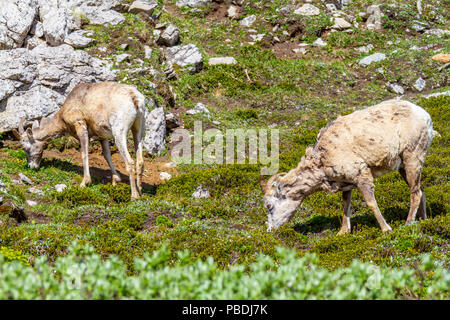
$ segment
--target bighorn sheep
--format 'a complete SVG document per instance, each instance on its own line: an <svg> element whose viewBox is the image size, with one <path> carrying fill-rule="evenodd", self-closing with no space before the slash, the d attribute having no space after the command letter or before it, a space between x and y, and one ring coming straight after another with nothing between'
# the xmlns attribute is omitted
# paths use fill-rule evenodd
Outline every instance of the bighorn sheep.
<svg viewBox="0 0 450 320"><path fill-rule="evenodd" d="M306 154L301 160L297 167L286 174L280 173L270 178L266 184L260 176L260 184L264 193L265 205L268 211L268 231L288 222L305 197L319 190L332 192L343 191L344 211L342 226L338 234L350 233L350 207L352 188L359 188L368 206L374 214L383 232L392 230L384 219L378 207L374 194L374 186L373 179L397 169L410 188L411 200L407 222L415 221L417 211L420 218L426 218L425 194L420 186L421 171L427 151L433 138L434 133L430 116L424 109L410 102L399 100L391 100L338 118L320 131L315 146L306 148Z"/></svg>
<svg viewBox="0 0 450 320"><path fill-rule="evenodd" d="M109 143L108 139L113 138L121 155L125 162L130 179L131 191L131 199L137 199L141 194L141 188L143 169L143 138L145 122L145 97L133 86L111 82L102 82L98 83L80 83L71 92L60 109L55 113L39 121L35 120L31 128L24 129L24 118L20 119L19 132L13 131L20 140L22 146L26 153L28 166L35 169L39 168L44 148L49 140L69 134L80 140L84 172L84 176L80 186L83 187L91 183L88 158L88 150L89 138L99 139L101 141L103 154L113 174L112 179L113 185L121 180L112 162ZM136 158L136 166L128 151L127 144L127 133L131 129L133 135Z"/></svg>

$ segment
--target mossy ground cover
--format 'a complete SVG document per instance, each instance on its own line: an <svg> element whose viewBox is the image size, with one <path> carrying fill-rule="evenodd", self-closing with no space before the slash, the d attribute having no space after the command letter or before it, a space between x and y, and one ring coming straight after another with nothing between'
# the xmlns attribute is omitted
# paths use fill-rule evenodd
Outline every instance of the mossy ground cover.
<svg viewBox="0 0 450 320"><path fill-rule="evenodd" d="M310 43L320 36L329 44L322 49L314 48L303 57L279 58L275 49L262 41L250 44L249 31L234 20L219 21L209 18L211 7L195 13L172 6L161 14L161 21L174 23L180 30L183 43L196 43L204 55L205 65L197 75L177 70L177 78L169 81L151 73L135 74L128 71L138 66L135 59L144 61L140 66L163 70L166 66L160 51L155 47L149 59L143 57L143 45L151 43L153 25L139 15L125 14L126 22L118 27L86 26L95 31L97 43L86 50L95 55L115 61L115 55L126 52L131 55L130 62L116 63L120 81L137 85L142 92L157 99L166 109L179 113L186 128L192 130L194 120L204 120L204 127L229 128L280 128L280 172L289 170L297 165L307 146L313 144L320 129L339 115L394 97L384 86L387 81L400 81L407 87L406 98L424 107L431 115L435 129L441 135L433 140L423 171L422 182L427 198L428 219L409 225L405 224L409 206L409 189L398 173L393 172L376 180L376 197L382 213L393 229L392 233L382 234L375 219L358 191L354 192L352 203L352 234L336 237L341 223L343 205L340 194L317 193L306 199L291 222L273 233L266 233L266 215L258 182L260 165L178 165L179 175L160 185L152 186L140 200L128 202L130 190L127 184L102 184L93 177L94 184L84 189L77 187L83 177L70 160L44 159L40 171L27 169L25 154L16 148L2 146L0 150L1 177L9 193L2 198L24 208L27 219L19 223L5 211L0 211L0 252L8 260L18 260L33 266L39 256L46 255L52 265L60 256L66 256L73 239L81 245L89 244L103 259L115 254L124 263L130 276L137 273L134 258L143 257L163 247L168 248L166 263L170 266L214 257L218 269L228 270L239 264L251 274L251 266L261 254L277 259L277 246L289 247L299 258L314 252L319 267L328 270L343 270L355 259L381 266L415 268L421 264L421 255L428 254L447 270L449 266L450 222L449 147L450 97L424 99L409 87L420 74L427 82L426 93L448 89L448 69L438 72L438 64L430 59L432 50L410 50L413 45L420 47L437 43L448 51L448 37L438 38L405 31L409 28L408 13L416 1L399 1L402 5L386 18L384 33L355 29L350 32L327 33L328 22L322 16L287 41ZM268 34L277 23L281 29L274 33L282 40L286 38L281 31L289 29L289 23L283 24L276 10L289 1L251 1L246 10L259 16L260 21L251 28ZM363 69L356 63L365 55L353 49L370 43L374 45L372 52L383 51L389 59ZM45 195L30 194L28 185L16 185L13 181L20 172L25 173ZM229 66L208 66L206 62L211 56L234 56L239 63ZM189 116L179 111L190 108L200 101L206 104L212 115ZM48 146L58 150L77 147L76 143L64 139L54 141ZM191 195L200 184L209 190L211 198L195 200ZM356 15L369 2L353 1L348 10ZM178 98L172 104L167 101L169 85ZM53 186L62 182L70 187L58 194ZM443 28L432 12L428 23ZM26 204L27 199L36 200L38 205L31 207ZM161 89L154 91L148 81L157 83ZM191 253L188 259L179 253L186 250ZM125 50L119 47L124 40L129 45ZM377 68L383 68L384 74L376 73Z"/></svg>

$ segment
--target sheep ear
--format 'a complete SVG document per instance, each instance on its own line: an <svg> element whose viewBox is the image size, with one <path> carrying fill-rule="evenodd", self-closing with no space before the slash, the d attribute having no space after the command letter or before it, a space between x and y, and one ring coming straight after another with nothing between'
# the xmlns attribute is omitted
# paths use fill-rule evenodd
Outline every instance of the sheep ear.
<svg viewBox="0 0 450 320"><path fill-rule="evenodd" d="M26 132L29 139L31 143L34 143L34 139L32 130L31 128L27 128Z"/></svg>
<svg viewBox="0 0 450 320"><path fill-rule="evenodd" d="M281 191L282 185L280 182L277 182L276 185L276 190L278 194L280 194L282 190Z"/></svg>
<svg viewBox="0 0 450 320"><path fill-rule="evenodd" d="M12 132L15 137L19 140L21 139L21 136L17 130L13 129Z"/></svg>

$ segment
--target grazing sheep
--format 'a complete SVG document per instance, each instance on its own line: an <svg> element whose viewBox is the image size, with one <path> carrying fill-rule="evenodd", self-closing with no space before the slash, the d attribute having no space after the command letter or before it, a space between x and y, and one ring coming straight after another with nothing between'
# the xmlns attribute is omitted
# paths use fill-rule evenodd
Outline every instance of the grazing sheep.
<svg viewBox="0 0 450 320"><path fill-rule="evenodd" d="M131 198L136 200L141 194L141 188L143 169L143 138L145 122L145 97L133 86L111 82L102 82L98 83L80 83L71 92L60 109L56 112L40 121L35 120L31 128L24 129L25 118L20 119L19 132L13 131L20 140L22 146L26 153L28 166L35 169L39 168L44 148L49 140L70 134L80 141L84 172L84 176L80 186L83 187L91 183L88 158L88 146L90 138L101 140L103 154L113 173L112 180L113 185L121 180L112 162L109 143L109 139L114 138L117 147L125 162L130 179L131 191ZM136 157L136 166L128 151L126 137L130 127L133 134Z"/></svg>
<svg viewBox="0 0 450 320"><path fill-rule="evenodd" d="M430 116L424 109L410 102L399 100L389 100L363 110L359 110L345 116L339 117L319 132L314 148L308 147L298 166L287 173L280 173L270 178L266 184L260 176L260 182L264 195L266 207L268 211L268 231L288 222L305 197L319 190L325 190L331 192L343 191L344 211L342 226L338 234L350 233L350 207L352 188L359 188L368 206L374 214L383 232L392 230L384 219L378 207L374 194L373 179L397 169L410 188L411 202L407 222L414 222L417 212L420 218L426 218L425 194L420 185L421 171L427 151L431 143L434 133Z"/></svg>

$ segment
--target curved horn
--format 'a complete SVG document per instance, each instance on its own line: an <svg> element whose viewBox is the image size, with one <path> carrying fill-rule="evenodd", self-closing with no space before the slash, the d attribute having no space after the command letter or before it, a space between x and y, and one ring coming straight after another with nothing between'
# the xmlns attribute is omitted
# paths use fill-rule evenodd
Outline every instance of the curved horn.
<svg viewBox="0 0 450 320"><path fill-rule="evenodd" d="M22 117L19 122L19 126L18 127L20 136L21 135L23 134L25 130L24 129L24 122L26 118L27 117Z"/></svg>
<svg viewBox="0 0 450 320"><path fill-rule="evenodd" d="M259 182L261 189L264 195L266 193L267 189L267 184L264 179L264 176L263 175L259 175Z"/></svg>

